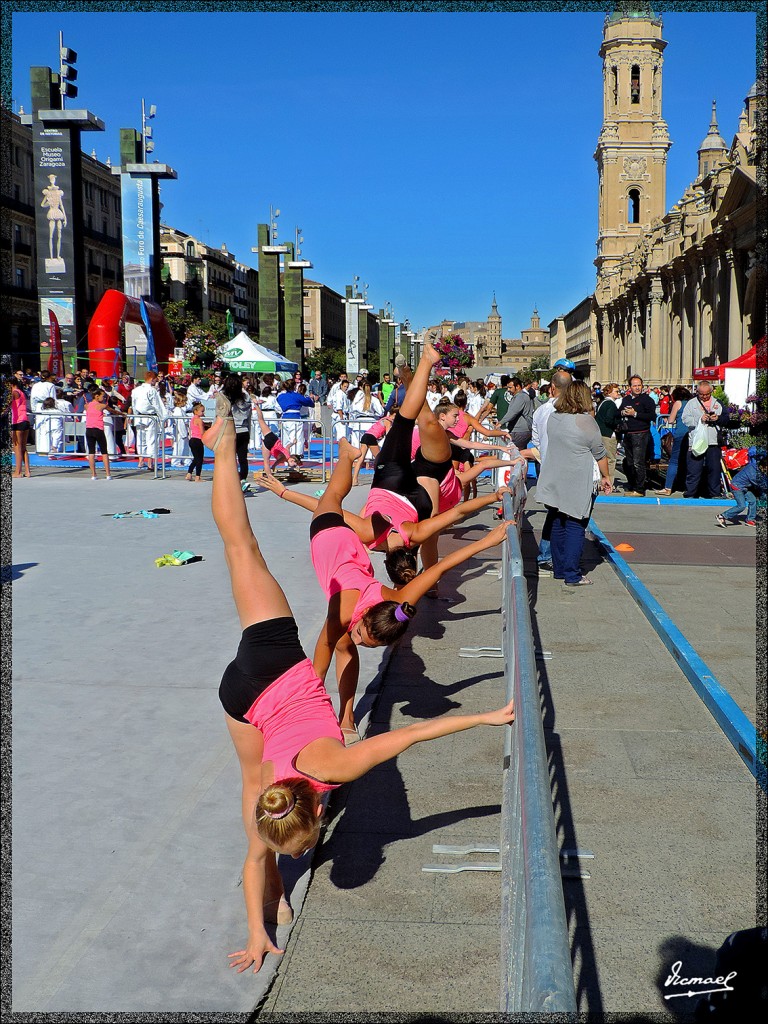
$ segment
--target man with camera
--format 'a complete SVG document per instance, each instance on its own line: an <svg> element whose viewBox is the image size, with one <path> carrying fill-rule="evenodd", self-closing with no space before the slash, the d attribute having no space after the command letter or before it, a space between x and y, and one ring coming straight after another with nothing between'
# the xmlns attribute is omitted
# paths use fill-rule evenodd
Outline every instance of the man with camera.
<svg viewBox="0 0 768 1024"><path fill-rule="evenodd" d="M651 423L656 420L656 407L652 398L643 392L643 379L638 375L632 375L629 381L630 391L624 398L619 408L620 417L618 430L621 434L625 455L623 468L627 478L627 496L645 496L647 467Z"/></svg>
<svg viewBox="0 0 768 1024"><path fill-rule="evenodd" d="M706 450L700 454L695 453L692 447L693 439L689 447L686 466L686 486L684 498L697 498L702 474L706 470L705 497L715 498L720 496L721 452L718 436L718 425L723 426L727 424L728 418L719 402L713 398L712 384L706 380L697 384L695 398L687 402L682 411L682 423L688 429L690 438L700 422L705 423L708 443Z"/></svg>

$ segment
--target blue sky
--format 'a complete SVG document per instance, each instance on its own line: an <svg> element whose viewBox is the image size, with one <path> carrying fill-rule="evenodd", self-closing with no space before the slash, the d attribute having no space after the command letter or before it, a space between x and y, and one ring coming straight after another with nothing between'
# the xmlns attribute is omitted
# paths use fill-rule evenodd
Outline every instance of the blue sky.
<svg viewBox="0 0 768 1024"><path fill-rule="evenodd" d="M163 220L216 246L223 243L243 262L256 266L256 224L267 221L270 204L280 208L279 240L292 240L297 224L304 230L304 254L315 266L307 274L339 291L358 274L376 310L390 300L397 318L419 328L442 319L485 319L495 290L506 338L520 336L536 303L543 325L570 309L594 287L597 175L593 154L602 119L601 38L605 11L557 12L516 11L275 13L255 10L225 12L86 12L66 9L13 13L13 109L29 108L29 66L57 66L58 32L78 54L79 96L67 106L87 107L105 122L106 132L84 135L84 147L118 163L120 127L141 127L141 98L156 105L154 158L177 169L178 179L163 186ZM745 97L755 79L756 15L725 10L687 13L663 11L665 49L663 111L673 142L668 158L667 208L696 176L697 149L708 130L712 98L716 99L721 133L730 143Z"/></svg>

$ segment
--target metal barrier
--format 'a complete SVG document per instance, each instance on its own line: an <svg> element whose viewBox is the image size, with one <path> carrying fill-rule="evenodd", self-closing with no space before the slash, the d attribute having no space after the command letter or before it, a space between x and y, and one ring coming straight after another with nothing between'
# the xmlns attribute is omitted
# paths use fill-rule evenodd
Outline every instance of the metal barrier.
<svg viewBox="0 0 768 1024"><path fill-rule="evenodd" d="M504 517L516 519L517 529L509 528L503 558L502 652L505 660L507 700L515 699L515 720L505 737L505 765L502 804L501 860L502 874L502 954L501 1011L509 1013L576 1013L577 1009L544 734L528 597L520 544L521 521L527 492L522 467L514 467L509 483L512 494L503 496Z"/></svg>
<svg viewBox="0 0 768 1024"><path fill-rule="evenodd" d="M163 418L147 413L120 413L119 417L125 421L126 428L130 426L136 440L135 422L151 423L156 426L157 438L154 454L139 456L138 452L120 456L116 449L113 419L107 412L104 420L109 459L154 459L154 478L165 479L171 460L178 459L191 460L191 453L180 455L168 450L166 442L176 437L175 428L181 418L188 424L192 418L190 413L178 418L169 413ZM38 454L48 455L52 465L58 460L86 455L85 434L85 412L68 413L57 410L39 410L34 414L36 423L46 420L61 420L62 434L58 450L45 450ZM300 422L303 430L305 447L309 450L309 442L313 440L321 446L320 462L323 483L327 482L331 468L333 441L323 427L321 435L312 435L311 429L315 421L287 419L270 414L268 421L277 427L277 432L283 438L283 425L289 426ZM249 451L260 452L261 444L257 423L254 418L251 427Z"/></svg>

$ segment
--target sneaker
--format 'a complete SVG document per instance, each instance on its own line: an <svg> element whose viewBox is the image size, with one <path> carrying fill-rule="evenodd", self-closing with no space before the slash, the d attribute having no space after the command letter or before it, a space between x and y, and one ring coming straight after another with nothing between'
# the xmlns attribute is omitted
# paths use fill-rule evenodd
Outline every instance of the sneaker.
<svg viewBox="0 0 768 1024"><path fill-rule="evenodd" d="M107 475L105 478L106 481L110 481L113 479L111 475Z"/></svg>
<svg viewBox="0 0 768 1024"><path fill-rule="evenodd" d="M538 574L544 576L552 576L554 571L553 566L550 562L541 562L537 564Z"/></svg>
<svg viewBox="0 0 768 1024"><path fill-rule="evenodd" d="M243 481L241 485L241 488L244 493L250 491L251 489L251 485L247 481Z"/></svg>
<svg viewBox="0 0 768 1024"><path fill-rule="evenodd" d="M756 527L756 521L754 520L745 520L744 525L747 526L752 527Z"/></svg>
<svg viewBox="0 0 768 1024"><path fill-rule="evenodd" d="M723 528L727 528L727 522L722 514L718 514L716 517L716 523L719 527Z"/></svg>
<svg viewBox="0 0 768 1024"><path fill-rule="evenodd" d="M97 480L97 476L94 475L89 478L93 481Z"/></svg>

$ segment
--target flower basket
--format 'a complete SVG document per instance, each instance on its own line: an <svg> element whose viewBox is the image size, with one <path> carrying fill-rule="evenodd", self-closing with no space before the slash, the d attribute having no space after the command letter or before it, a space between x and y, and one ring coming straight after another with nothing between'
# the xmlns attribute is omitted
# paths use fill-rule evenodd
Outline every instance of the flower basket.
<svg viewBox="0 0 768 1024"><path fill-rule="evenodd" d="M470 369L474 364L474 354L472 350L459 335L449 335L434 343L435 350L441 355L441 365L452 372L461 369Z"/></svg>

